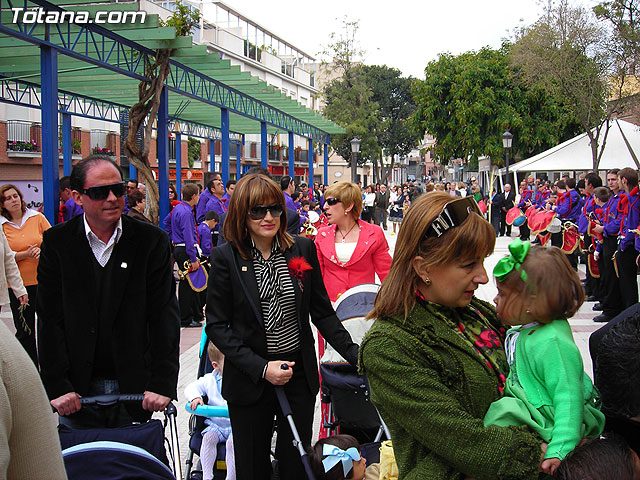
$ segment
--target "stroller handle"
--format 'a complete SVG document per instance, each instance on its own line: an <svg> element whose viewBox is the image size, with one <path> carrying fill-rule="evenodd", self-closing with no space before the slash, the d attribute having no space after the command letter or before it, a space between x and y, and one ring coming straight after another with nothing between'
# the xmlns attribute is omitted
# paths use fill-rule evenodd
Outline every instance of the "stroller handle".
<svg viewBox="0 0 640 480"><path fill-rule="evenodd" d="M229 414L228 407L224 406L198 405L194 410L190 408L190 403L185 404L185 409L188 413L210 418L213 417L222 417L229 418Z"/></svg>
<svg viewBox="0 0 640 480"><path fill-rule="evenodd" d="M81 405L84 406L90 405L109 406L119 403L141 403L144 399L144 394L106 394L104 395L100 395L80 398Z"/></svg>

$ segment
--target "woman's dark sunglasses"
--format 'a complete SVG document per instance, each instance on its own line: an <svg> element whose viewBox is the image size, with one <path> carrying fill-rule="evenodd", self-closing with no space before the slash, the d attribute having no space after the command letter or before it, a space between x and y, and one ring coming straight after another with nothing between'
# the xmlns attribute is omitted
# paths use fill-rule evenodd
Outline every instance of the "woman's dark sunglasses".
<svg viewBox="0 0 640 480"><path fill-rule="evenodd" d="M331 206L333 206L340 202L341 200L337 198L333 197L331 197L325 199L325 203L326 203Z"/></svg>
<svg viewBox="0 0 640 480"><path fill-rule="evenodd" d="M267 212L270 212L272 217L276 218L281 216L284 210L282 204L278 203L266 205L258 205L251 208L248 213L249 217L254 220L261 220L266 216Z"/></svg>
<svg viewBox="0 0 640 480"><path fill-rule="evenodd" d="M118 198L122 197L125 193L126 187L124 182L118 182L118 183L96 186L85 189L83 189L80 193L87 195L90 199L95 200L105 200L109 196L109 192L113 192L114 195Z"/></svg>

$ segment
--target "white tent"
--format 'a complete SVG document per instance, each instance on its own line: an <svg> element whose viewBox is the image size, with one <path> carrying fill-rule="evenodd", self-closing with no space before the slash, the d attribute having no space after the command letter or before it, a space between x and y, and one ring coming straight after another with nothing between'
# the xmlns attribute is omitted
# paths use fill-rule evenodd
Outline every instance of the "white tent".
<svg viewBox="0 0 640 480"><path fill-rule="evenodd" d="M514 164L509 167L510 173L523 172L572 171L591 171L593 165L591 149L588 136L584 133L537 155ZM640 126L622 120L614 119L610 124L603 155L599 165L599 170L605 170L628 167L640 170ZM601 147L605 128L603 128L600 135L599 148ZM506 169L502 168L499 173L504 174Z"/></svg>

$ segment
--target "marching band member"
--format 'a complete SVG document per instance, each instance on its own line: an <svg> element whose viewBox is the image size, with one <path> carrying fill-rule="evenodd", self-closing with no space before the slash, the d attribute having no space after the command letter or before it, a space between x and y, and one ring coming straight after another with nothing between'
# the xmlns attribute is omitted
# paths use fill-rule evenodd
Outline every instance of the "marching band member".
<svg viewBox="0 0 640 480"><path fill-rule="evenodd" d="M185 271L185 262L190 261L191 265L188 271L196 271L200 266L196 246L198 242L193 209L199 202L199 188L194 184L187 184L182 187L182 200L172 211L165 221L165 226L167 222L174 247L174 257L179 270ZM179 299L181 327L200 327L203 315L197 295L186 278L179 281Z"/></svg>
<svg viewBox="0 0 640 480"><path fill-rule="evenodd" d="M599 263L601 278L601 302L603 309L603 313L594 318L594 322L607 322L622 311L622 303L615 269L612 258L617 249L618 236L622 216L618 210L618 204L620 200L620 189L618 179L619 169L611 169L607 175L607 182L612 194L608 202L603 208L603 225L596 226L594 230L597 233L603 233L604 237Z"/></svg>
<svg viewBox="0 0 640 480"><path fill-rule="evenodd" d="M589 250L590 246L595 243L593 239L588 233L589 217L595 214L596 204L594 194L595 189L602 186L602 180L596 173L590 173L585 176L585 191L587 195L582 208L578 221L579 233L584 235L584 239L585 249ZM598 295L599 289L599 279L592 276L587 267L586 272L585 289L588 301L594 301Z"/></svg>
<svg viewBox="0 0 640 480"><path fill-rule="evenodd" d="M521 195L520 201L517 206L524 211L533 204L535 191L534 190L533 184L529 185L523 182L524 189ZM520 239L524 241L529 240L530 236L530 230L526 222L519 227L520 231ZM533 180L533 177L530 178Z"/></svg>
<svg viewBox="0 0 640 480"><path fill-rule="evenodd" d="M557 182L558 200L555 209L558 216L563 223L568 222L577 223L580 214L581 204L580 194L575 189L576 182L574 178L567 178L566 181L561 180ZM572 254L568 255L568 259L574 269L577 269L578 256L575 250Z"/></svg>
<svg viewBox="0 0 640 480"><path fill-rule="evenodd" d="M622 215L620 230L621 239L618 253L616 257L618 266L620 291L622 299L621 309L625 309L638 302L637 268L636 263L638 252L635 247L636 235L632 230L637 229L640 222L640 197L638 193L638 175L635 169L624 168L618 172L620 187L627 194L621 197L618 208Z"/></svg>

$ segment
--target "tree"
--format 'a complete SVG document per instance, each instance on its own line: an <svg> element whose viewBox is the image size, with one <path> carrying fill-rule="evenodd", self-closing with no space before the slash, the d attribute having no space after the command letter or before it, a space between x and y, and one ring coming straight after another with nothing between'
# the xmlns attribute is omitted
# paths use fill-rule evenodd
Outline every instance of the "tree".
<svg viewBox="0 0 640 480"><path fill-rule="evenodd" d="M519 72L511 68L509 62L510 44L505 44L500 50L494 50L486 47L477 52L467 52L457 56L444 54L428 64L425 70L425 80L413 82L413 91L417 109L411 120L421 136L427 132L435 137L434 157L446 165L451 159L461 158L474 164L480 156L489 156L495 164L502 164L503 149L501 137L507 128L514 134L513 153L528 156L541 152L563 140L570 138L579 130L574 118L555 98L539 88L527 88L518 80Z"/></svg>
<svg viewBox="0 0 640 480"><path fill-rule="evenodd" d="M520 68L525 85L541 88L564 101L564 105L575 117L590 140L594 170L598 167L606 142L610 118L620 112L623 107L621 92L624 84L624 71L616 71L616 54L612 49L607 29L597 23L592 12L583 8L569 6L567 0L562 0L556 5L551 5L540 19L530 27L524 28L520 37L514 45L512 59L514 66Z"/></svg>
<svg viewBox="0 0 640 480"><path fill-rule="evenodd" d="M416 109L411 89L413 79L402 77L399 69L376 65L362 67L368 85L372 92L372 100L376 102L378 106L377 116L380 122L378 141L381 148L379 165L377 159L374 163L377 173L376 178L381 179L387 178L393 168L396 155L402 156L407 154L418 144L420 137L417 131L409 121ZM384 154L391 157L390 166L384 171L380 172L378 167L383 167L382 158L383 152L384 148Z"/></svg>
<svg viewBox="0 0 640 480"><path fill-rule="evenodd" d="M157 49L154 61L145 61L145 76L147 80L140 81L138 88L139 101L129 110L129 126L128 135L124 143L125 152L130 163L135 166L147 185L147 194L150 218L154 224L158 224L158 207L159 193L148 158L152 131L160 105L160 96L166 79L169 73L171 48ZM174 14L165 22L161 22L161 26L171 26L176 27L176 36L188 36L200 20L200 12L191 10L178 0ZM144 127L144 139L142 147L138 146L136 135ZM159 136L164 133L158 132Z"/></svg>
<svg viewBox="0 0 640 480"><path fill-rule="evenodd" d="M189 136L188 143L188 162L189 168L193 168L194 162L200 160L201 152L201 142L195 138Z"/></svg>
<svg viewBox="0 0 640 480"><path fill-rule="evenodd" d="M324 101L323 115L346 129L346 134L337 135L333 136L331 146L336 153L347 160L351 158L351 149L350 142L356 135L361 141L361 148L357 163L361 164L379 157L380 147L377 139L379 128L379 120L376 114L378 106L372 99L372 92L367 82L360 59L363 52L358 48L357 37L358 23L343 19L343 32L339 35L335 33L331 34L331 41L321 54L332 59L331 63L322 62L325 68L334 78L326 84L322 90L322 97Z"/></svg>

